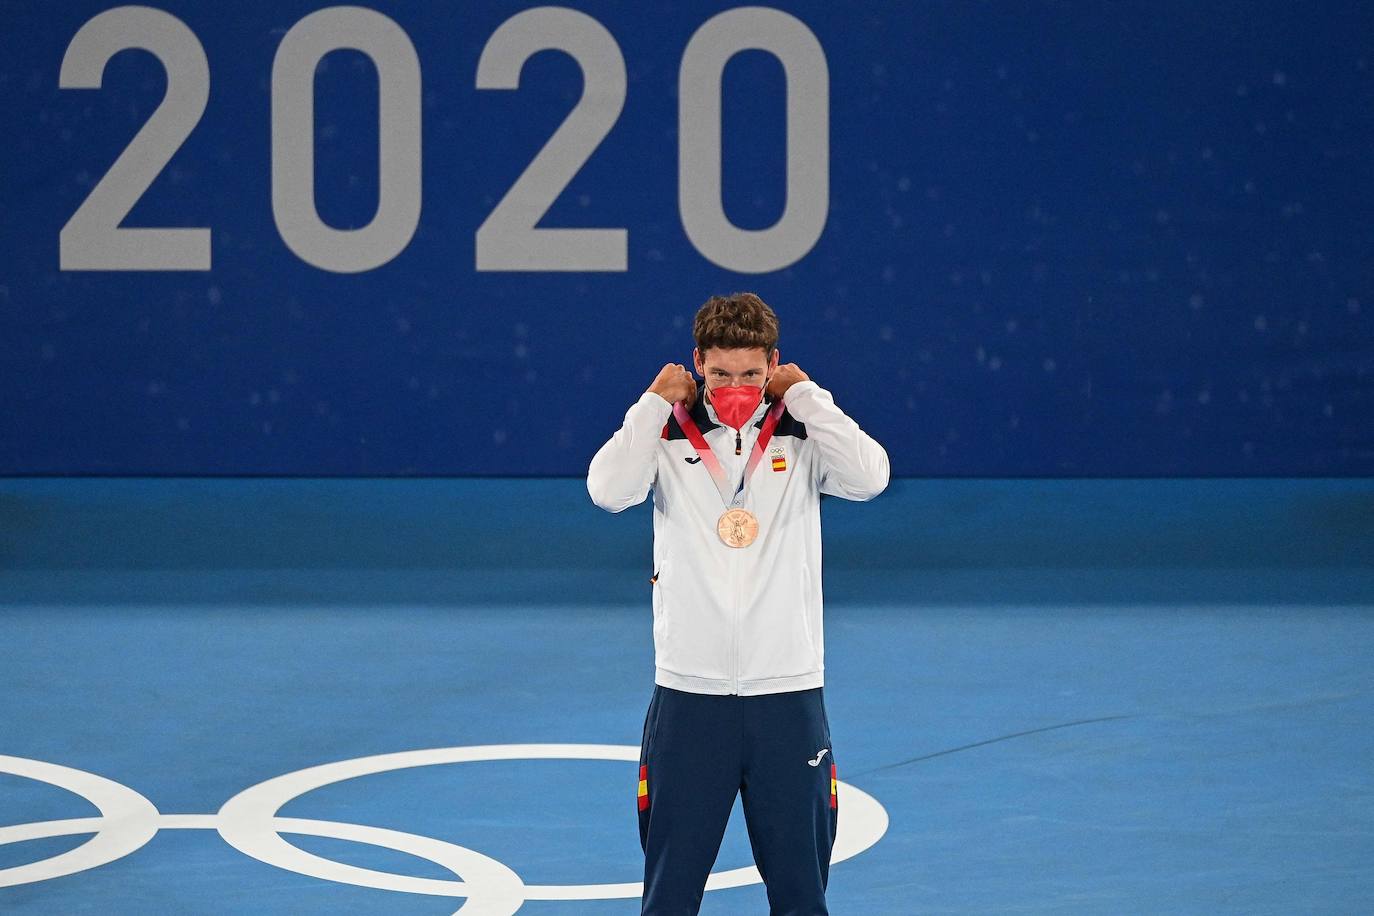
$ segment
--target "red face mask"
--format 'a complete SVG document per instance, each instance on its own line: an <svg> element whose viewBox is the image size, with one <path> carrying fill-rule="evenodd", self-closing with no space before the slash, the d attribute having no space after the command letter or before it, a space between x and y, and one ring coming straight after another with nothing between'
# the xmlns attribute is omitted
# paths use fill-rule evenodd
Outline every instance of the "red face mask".
<svg viewBox="0 0 1374 916"><path fill-rule="evenodd" d="M710 401L720 419L729 426L738 430L752 417L762 398L763 387L746 386L719 386L709 391Z"/></svg>

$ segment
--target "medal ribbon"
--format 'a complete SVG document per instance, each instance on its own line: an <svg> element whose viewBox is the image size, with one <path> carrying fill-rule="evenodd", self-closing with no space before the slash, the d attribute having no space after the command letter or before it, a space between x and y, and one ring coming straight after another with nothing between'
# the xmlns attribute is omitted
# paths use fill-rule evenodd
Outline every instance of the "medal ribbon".
<svg viewBox="0 0 1374 916"><path fill-rule="evenodd" d="M678 401L673 404L673 413L683 431L700 456L701 462L710 473L721 496L727 507L732 506L743 491L746 483L760 461L784 410L783 400L779 398L773 404L765 416L760 433L753 447L742 478L734 492L735 500L729 496L729 481L722 466L682 402Z"/></svg>

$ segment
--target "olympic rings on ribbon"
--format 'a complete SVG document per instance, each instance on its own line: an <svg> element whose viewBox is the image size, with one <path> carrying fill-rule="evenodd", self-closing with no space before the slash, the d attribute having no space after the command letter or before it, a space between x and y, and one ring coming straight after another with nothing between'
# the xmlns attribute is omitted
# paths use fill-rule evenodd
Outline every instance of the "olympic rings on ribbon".
<svg viewBox="0 0 1374 916"><path fill-rule="evenodd" d="M215 815L162 815L152 802L134 790L94 774L46 762L0 755L0 771L61 787L93 803L101 815L0 827L0 846L40 838L94 833L94 837L75 849L41 861L0 870L0 888L48 880L105 865L139 850L161 829L212 829L243 854L289 871L331 881L400 892L467 898L457 912L467 916L507 916L518 911L526 900L575 900L637 898L643 893L640 882L572 885L526 885L511 868L474 850L432 838L372 826L277 816L287 803L315 789L357 777L409 768L477 761L548 759L583 759L638 762L638 746L583 744L521 744L438 748L385 754L329 763L278 776L237 793ZM283 833L343 839L395 850L431 861L462 880L418 878L354 866L310 854L281 838ZM844 812L832 854L832 864L851 857L874 845L888 829L887 811L872 796L842 782L838 784ZM707 891L762 882L756 866L713 873L706 884Z"/></svg>

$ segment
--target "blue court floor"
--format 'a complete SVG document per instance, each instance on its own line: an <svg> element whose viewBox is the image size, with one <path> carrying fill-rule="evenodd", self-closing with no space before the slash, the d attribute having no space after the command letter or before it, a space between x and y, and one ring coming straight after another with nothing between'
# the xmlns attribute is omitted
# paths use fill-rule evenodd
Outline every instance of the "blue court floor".
<svg viewBox="0 0 1374 916"><path fill-rule="evenodd" d="M637 914L636 751L652 687L648 506L611 516L590 505L581 479L289 480L10 479L0 481L0 913L292 913ZM1374 480L897 481L872 504L826 500L826 697L840 782L840 835L850 854L831 868L832 914L1374 913ZM716 865L703 914L767 913L738 803Z"/></svg>

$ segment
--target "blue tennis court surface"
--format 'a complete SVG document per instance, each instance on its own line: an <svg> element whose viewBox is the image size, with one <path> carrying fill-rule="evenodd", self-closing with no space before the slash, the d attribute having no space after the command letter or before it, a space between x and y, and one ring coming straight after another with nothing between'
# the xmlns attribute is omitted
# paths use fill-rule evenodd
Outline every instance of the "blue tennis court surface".
<svg viewBox="0 0 1374 916"><path fill-rule="evenodd" d="M0 481L0 911L19 913L426 913L633 914L642 865L636 826L637 748L652 686L648 507L611 517L590 505L581 480L27 480ZM1362 913L1374 903L1374 482L1325 480L899 481L869 505L825 500L827 702L841 787L840 834L865 847L831 866L831 913ZM709 890L703 914L766 913L761 883ZM738 803L715 869L719 874L753 865Z"/></svg>

